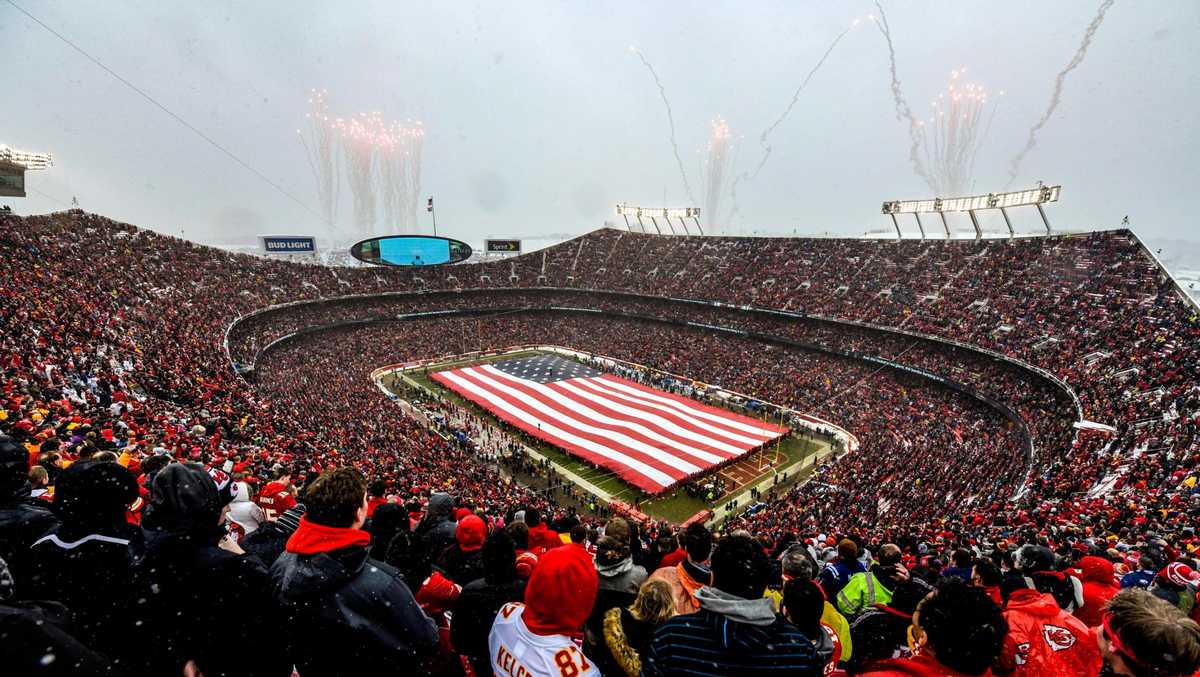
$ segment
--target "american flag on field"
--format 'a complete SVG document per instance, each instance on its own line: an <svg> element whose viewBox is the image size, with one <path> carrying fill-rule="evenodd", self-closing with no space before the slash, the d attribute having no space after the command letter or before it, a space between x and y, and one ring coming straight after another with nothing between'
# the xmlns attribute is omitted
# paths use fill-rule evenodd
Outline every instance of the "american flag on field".
<svg viewBox="0 0 1200 677"><path fill-rule="evenodd" d="M522 430L597 465L608 469L648 493L659 493L681 481L739 457L781 437L787 429L597 371L575 361L551 355L542 355L433 373L432 378Z"/></svg>

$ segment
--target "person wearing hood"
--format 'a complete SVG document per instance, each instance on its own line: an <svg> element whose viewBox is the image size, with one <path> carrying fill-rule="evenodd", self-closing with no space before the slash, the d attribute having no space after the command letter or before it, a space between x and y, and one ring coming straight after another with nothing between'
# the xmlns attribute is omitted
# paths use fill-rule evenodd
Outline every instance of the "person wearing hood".
<svg viewBox="0 0 1200 677"><path fill-rule="evenodd" d="M761 674L820 675L824 666L811 640L802 632L775 613L772 600L764 596L771 569L766 552L749 536L733 535L721 539L711 555L712 584L699 589L695 596L701 605L697 612L676 616L662 624L655 633L642 660L642 674L646 677L673 675L737 675L744 677Z"/></svg>
<svg viewBox="0 0 1200 677"><path fill-rule="evenodd" d="M238 531L238 541L257 530L267 519L265 512L260 506L251 500L249 484L240 481L233 484L233 496L227 521Z"/></svg>
<svg viewBox="0 0 1200 677"><path fill-rule="evenodd" d="M608 535L598 539L594 561L598 576L598 594L586 625L585 651L590 654L599 653L604 642L604 618L610 609L628 607L635 599L641 585L647 578L648 574L644 568L633 563L632 555L626 544Z"/></svg>
<svg viewBox="0 0 1200 677"><path fill-rule="evenodd" d="M398 569L369 557L370 534L361 530L367 514L366 481L357 470L345 467L325 472L305 488L302 498L307 509L295 533L288 540L285 553L270 568L270 589L284 617L288 654L304 677L383 674L393 671L396 665L411 665L434 650L440 638L434 622L421 611Z"/></svg>
<svg viewBox="0 0 1200 677"><path fill-rule="evenodd" d="M912 657L884 660L875 663L860 675L876 677L991 677L991 667L1000 655L1008 626L1000 610L980 587L967 585L956 577L944 580L918 604L912 618L910 643L913 653Z"/></svg>
<svg viewBox="0 0 1200 677"><path fill-rule="evenodd" d="M489 654L494 674L510 677L563 677L597 677L600 673L594 662L579 649L573 638L578 636L591 611L597 595L598 577L590 557L582 547L562 547L552 549L542 556L526 587L524 603L510 602L501 607L495 618L489 637Z"/></svg>
<svg viewBox="0 0 1200 677"><path fill-rule="evenodd" d="M23 595L31 599L52 599L63 603L70 611L79 639L89 646L114 658L128 645L127 634L133 628L112 615L113 609L122 607L137 598L138 572L145 546L142 530L126 521L125 510L138 496L137 479L125 468L113 462L88 460L72 464L63 474L56 489L53 508L62 520L60 525L38 540L31 546L29 574L23 586Z"/></svg>
<svg viewBox="0 0 1200 677"><path fill-rule="evenodd" d="M31 486L28 480L29 465L27 453L16 440L6 435L0 435L0 557L7 562L15 580L24 581L28 569L29 547L38 539L57 525L59 520L46 505L45 501L31 498Z"/></svg>
<svg viewBox="0 0 1200 677"><path fill-rule="evenodd" d="M497 613L507 602L521 602L524 598L525 580L519 577L516 570L516 548L512 540L504 530L496 530L484 541L481 551L483 576L465 584L455 604L451 629L451 641L455 650L467 659L476 675L487 675L491 672L488 644L488 636Z"/></svg>
<svg viewBox="0 0 1200 677"><path fill-rule="evenodd" d="M711 582L711 573L705 564L711 555L712 547L712 533L700 523L692 523L684 533L683 540L686 556L683 561L672 567L663 567L654 571L650 578L665 580L672 588L675 600L675 614L691 613L699 609L699 603L695 596L696 591Z"/></svg>
<svg viewBox="0 0 1200 677"><path fill-rule="evenodd" d="M281 652L266 568L258 558L247 554L229 537L223 525L232 495L231 479L225 472L190 463L172 463L158 472L152 481L148 511L143 521L147 546L140 589L133 613L140 623L142 673L178 675L189 662L207 677L226 675L288 675L291 664Z"/></svg>
<svg viewBox="0 0 1200 677"><path fill-rule="evenodd" d="M1084 605L1074 611L1074 615L1089 627L1099 626L1103 617L1104 605L1119 592L1120 588L1116 579L1112 562L1102 557L1088 555L1081 558L1078 564L1083 590Z"/></svg>
<svg viewBox="0 0 1200 677"><path fill-rule="evenodd" d="M822 674L830 674L835 670L842 659L841 643L836 630L821 621L825 603L824 591L815 581L794 579L784 583L781 607L781 612L787 620L805 635L813 645L823 666Z"/></svg>
<svg viewBox="0 0 1200 677"><path fill-rule="evenodd" d="M1060 607L1052 594L1040 591L1020 577L1007 577L1001 587L1006 601L1004 616L1009 628L1002 653L997 665L1003 673L1022 676L1057 675L1095 675L1101 667L1101 658L1095 637L1081 620Z"/></svg>
<svg viewBox="0 0 1200 677"><path fill-rule="evenodd" d="M456 524L452 515L454 502L453 498L445 493L438 492L431 495L427 503L424 517L414 531L424 542L424 550L432 558L439 556L445 549L456 542Z"/></svg>
<svg viewBox="0 0 1200 677"><path fill-rule="evenodd" d="M484 572L481 549L487 535L487 527L483 519L473 514L464 517L457 524L455 532L455 544L445 549L436 565L448 579L461 586L481 577Z"/></svg>

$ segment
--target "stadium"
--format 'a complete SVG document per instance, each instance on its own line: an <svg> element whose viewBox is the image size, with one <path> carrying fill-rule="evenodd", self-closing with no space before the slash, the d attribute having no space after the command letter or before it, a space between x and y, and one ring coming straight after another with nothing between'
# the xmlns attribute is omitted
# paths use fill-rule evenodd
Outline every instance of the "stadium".
<svg viewBox="0 0 1200 677"><path fill-rule="evenodd" d="M1071 194L1056 184L968 195L972 146L925 177L936 198L883 201L879 220L894 230L868 236L737 235L717 221L733 162L710 146L703 174L719 194L689 207L616 205L612 219L530 251L533 233L486 240L482 249L418 224L419 206L433 218L435 201L420 191L422 123L386 122L377 115L316 124L304 147L312 166L322 226L259 228L257 245L219 247L76 207L40 213L0 212L0 674L21 675L559 675L1200 675L1200 305L1132 228L1053 229L1046 211ZM62 157L0 147L0 195L22 199ZM353 191L354 224L334 229L340 171ZM1035 232L1016 232L1011 216L1036 211ZM309 120L326 121L326 95L313 92ZM731 137L725 120L713 124L713 145ZM345 164L315 162L341 144ZM1088 30L1084 53L1111 0Z"/></svg>

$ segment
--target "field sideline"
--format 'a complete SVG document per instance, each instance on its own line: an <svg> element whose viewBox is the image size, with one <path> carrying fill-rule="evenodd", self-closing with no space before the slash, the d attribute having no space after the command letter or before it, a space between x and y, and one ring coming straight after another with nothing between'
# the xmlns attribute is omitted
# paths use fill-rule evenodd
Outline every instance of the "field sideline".
<svg viewBox="0 0 1200 677"><path fill-rule="evenodd" d="M780 482L780 487L790 486L799 478L811 472L811 465L803 462L826 447L827 443L791 433L783 438L779 444L763 450L750 453L742 460L716 472L735 487L711 503L699 498L693 498L679 487L654 498L645 498L639 508L649 516L678 523L705 509L713 509L716 513L727 502L747 489L770 479L777 473L787 473L787 482ZM511 427L484 409L444 387L429 377L427 373L451 368L532 356L542 352L530 351L462 360L451 359L423 369L385 376L380 383L397 397L404 397L404 389L397 387L396 381L403 379L411 385L451 401L511 432ZM606 469L593 466L555 446L533 438L523 439L525 444L558 465L612 495L614 499L630 503L641 494L637 489ZM744 500L739 507L747 506Z"/></svg>

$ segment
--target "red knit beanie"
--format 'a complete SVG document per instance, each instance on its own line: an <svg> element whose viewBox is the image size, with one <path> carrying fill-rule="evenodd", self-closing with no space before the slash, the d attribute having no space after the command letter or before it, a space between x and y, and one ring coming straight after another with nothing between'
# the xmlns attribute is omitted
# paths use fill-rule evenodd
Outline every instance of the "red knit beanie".
<svg viewBox="0 0 1200 677"><path fill-rule="evenodd" d="M542 555L529 581L525 594L526 609L523 616L526 627L535 634L544 635L558 634L569 635L578 632L591 612L598 591L598 576L590 557L582 547L561 547L553 549Z"/></svg>

